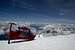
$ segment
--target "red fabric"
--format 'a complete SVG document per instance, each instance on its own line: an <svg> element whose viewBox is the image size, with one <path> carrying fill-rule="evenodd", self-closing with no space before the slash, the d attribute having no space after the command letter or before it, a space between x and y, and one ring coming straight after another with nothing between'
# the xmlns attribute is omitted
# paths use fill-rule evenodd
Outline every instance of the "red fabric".
<svg viewBox="0 0 75 50"><path fill-rule="evenodd" d="M18 39L19 33L17 32L10 32L9 35L10 39Z"/></svg>
<svg viewBox="0 0 75 50"><path fill-rule="evenodd" d="M10 32L9 35L10 39L13 39L11 40L16 39L27 39L29 41L34 39L35 37L36 36L31 33L30 35L24 36L20 36L21 33L19 32Z"/></svg>

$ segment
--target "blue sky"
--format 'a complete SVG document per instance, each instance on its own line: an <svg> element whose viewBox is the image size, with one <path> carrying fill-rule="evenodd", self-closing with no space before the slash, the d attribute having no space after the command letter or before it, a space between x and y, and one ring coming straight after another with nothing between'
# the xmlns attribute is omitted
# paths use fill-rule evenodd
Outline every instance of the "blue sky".
<svg viewBox="0 0 75 50"><path fill-rule="evenodd" d="M51 23L49 22L54 22L57 23L55 22L65 23L63 22L71 23L75 23L74 20L75 22L75 8L74 4L75 6L75 1L73 0L0 0L0 21L20 21L33 22L38 23L36 22L40 23L42 22L46 23L44 22L49 23L47 22Z"/></svg>

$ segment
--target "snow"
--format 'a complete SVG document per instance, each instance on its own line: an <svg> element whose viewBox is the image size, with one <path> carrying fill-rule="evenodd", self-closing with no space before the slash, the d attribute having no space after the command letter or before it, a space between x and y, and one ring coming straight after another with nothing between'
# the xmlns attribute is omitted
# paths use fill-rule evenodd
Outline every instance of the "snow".
<svg viewBox="0 0 75 50"><path fill-rule="evenodd" d="M0 41L0 50L75 50L75 34L71 34L69 35L65 35L61 36L63 35L56 36L44 37L41 35L41 37L39 37L37 36L36 40L31 41L27 42L14 43L8 44L7 41Z"/></svg>
<svg viewBox="0 0 75 50"><path fill-rule="evenodd" d="M4 31L0 29L0 34L4 34Z"/></svg>
<svg viewBox="0 0 75 50"><path fill-rule="evenodd" d="M44 34L43 32L40 36L40 38L38 34L35 39L36 40L25 42L14 43L8 44L8 41L0 41L0 50L75 50L75 34L73 34L69 32L72 32L70 31L64 31L62 32L66 34L64 35L50 36L45 36L47 37L41 35ZM51 25L53 24L49 25L51 24L44 26L43 25L39 27L42 27L43 31L45 32L45 35L49 35L52 33L48 34L47 34L45 30L49 30L47 29L52 30L51 28L55 28L56 31L61 32L61 29L59 28L63 28L66 27L64 28L70 27L74 33L75 33L75 25L70 25L64 24L66 25L60 24L55 24ZM35 28L30 28L32 32L37 32ZM2 31L4 30L0 28L0 34L1 34L5 33ZM7 27L4 23L5 26L2 27ZM70 33L69 36L68 33ZM40 30L39 32L41 32ZM34 23L34 25L35 25L35 24Z"/></svg>

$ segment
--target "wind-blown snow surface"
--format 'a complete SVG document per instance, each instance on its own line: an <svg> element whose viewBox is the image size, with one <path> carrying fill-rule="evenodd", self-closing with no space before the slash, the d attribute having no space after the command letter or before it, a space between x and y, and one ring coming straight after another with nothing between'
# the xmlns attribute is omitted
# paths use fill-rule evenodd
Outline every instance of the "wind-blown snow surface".
<svg viewBox="0 0 75 50"><path fill-rule="evenodd" d="M7 41L0 41L0 50L75 50L75 34L71 34L69 35L62 35L64 36L61 35L57 36L43 37L42 36L38 38L35 38L37 39L32 41L26 42L14 43L8 44Z"/></svg>

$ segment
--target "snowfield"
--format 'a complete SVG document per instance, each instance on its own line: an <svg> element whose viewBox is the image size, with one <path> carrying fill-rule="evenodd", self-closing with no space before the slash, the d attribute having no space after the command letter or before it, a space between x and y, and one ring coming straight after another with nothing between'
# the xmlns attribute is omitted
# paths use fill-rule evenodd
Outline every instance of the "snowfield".
<svg viewBox="0 0 75 50"><path fill-rule="evenodd" d="M61 35L57 36L43 37L41 34L41 37L36 37L36 40L31 41L27 42L23 42L15 43L8 44L7 41L0 41L0 50L75 50L75 34L72 34L68 35Z"/></svg>

